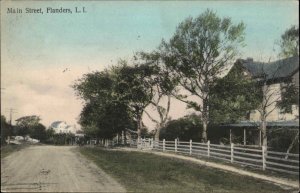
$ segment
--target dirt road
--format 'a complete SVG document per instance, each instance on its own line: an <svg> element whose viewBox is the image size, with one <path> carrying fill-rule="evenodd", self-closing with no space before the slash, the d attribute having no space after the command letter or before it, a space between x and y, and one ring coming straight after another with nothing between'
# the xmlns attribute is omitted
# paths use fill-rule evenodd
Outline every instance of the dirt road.
<svg viewBox="0 0 300 193"><path fill-rule="evenodd" d="M16 192L125 192L125 189L112 178L94 164L86 159L76 152L75 147L65 146L32 146L16 152L1 160L1 191Z"/></svg>

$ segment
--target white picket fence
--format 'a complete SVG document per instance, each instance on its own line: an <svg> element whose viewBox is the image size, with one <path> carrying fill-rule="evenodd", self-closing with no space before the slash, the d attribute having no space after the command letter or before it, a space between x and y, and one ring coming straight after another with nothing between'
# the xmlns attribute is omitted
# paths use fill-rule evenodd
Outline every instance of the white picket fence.
<svg viewBox="0 0 300 193"><path fill-rule="evenodd" d="M232 144L229 146L224 145L210 144L210 140L206 143L192 142L192 139L188 142L184 141L179 141L175 139L174 141L166 141L166 140L155 142L153 144L153 150L165 152L170 152L187 155L195 157L203 157L219 159L225 161L242 165L245 165L266 170L270 170L292 174L299 175L299 154L286 153L282 152L266 151L265 152L263 148L245 147Z"/></svg>
<svg viewBox="0 0 300 193"><path fill-rule="evenodd" d="M235 164L244 165L262 169L263 170L269 170L279 172L287 173L295 175L299 175L299 154L296 154L264 150L264 148L254 147L247 147L233 144L229 145L225 145L211 144L209 140L207 143L194 142L191 140L188 142L184 141L180 141L176 139L173 141L168 141L164 140L160 141L155 141L150 138L146 139L134 140L127 141L130 147L135 148L147 150L166 152L186 155L198 158L198 157L202 157L218 159ZM112 140L103 139L99 141L99 144L105 147L112 147L118 144L117 142ZM89 144L94 144L96 141L91 140Z"/></svg>

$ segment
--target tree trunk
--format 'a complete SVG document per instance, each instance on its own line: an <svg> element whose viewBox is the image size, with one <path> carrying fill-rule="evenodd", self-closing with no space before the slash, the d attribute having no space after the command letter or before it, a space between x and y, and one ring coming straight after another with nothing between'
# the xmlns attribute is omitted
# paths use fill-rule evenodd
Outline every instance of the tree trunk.
<svg viewBox="0 0 300 193"><path fill-rule="evenodd" d="M203 104L202 119L203 124L202 122L203 129L202 134L202 142L205 142L206 144L207 140L207 134L208 118L208 104L207 100L203 100Z"/></svg>
<svg viewBox="0 0 300 193"><path fill-rule="evenodd" d="M299 129L295 137L289 147L286 154L285 159L288 159L288 155L291 150L294 146L295 144L299 139Z"/></svg>
<svg viewBox="0 0 300 193"><path fill-rule="evenodd" d="M137 131L138 139L140 140L141 139L141 135L142 121L141 116L139 116L137 120Z"/></svg>
<svg viewBox="0 0 300 193"><path fill-rule="evenodd" d="M203 119L203 123L202 126L203 124L202 138L202 142L207 142L207 121L204 121Z"/></svg>
<svg viewBox="0 0 300 193"><path fill-rule="evenodd" d="M260 121L262 121L261 124L262 138L262 146L267 147L267 132L266 121L264 118Z"/></svg>
<svg viewBox="0 0 300 193"><path fill-rule="evenodd" d="M265 82L262 89L263 95L262 107L261 112L261 128L260 128L262 132L262 146L264 146L266 151L267 148L267 127L266 123L268 122L266 122L267 116L267 104L268 102L266 98L268 97L267 94L267 86L266 82Z"/></svg>
<svg viewBox="0 0 300 193"><path fill-rule="evenodd" d="M156 130L155 137L155 141L157 141L158 143L160 134L160 128L157 128Z"/></svg>
<svg viewBox="0 0 300 193"><path fill-rule="evenodd" d="M126 146L127 143L126 130L124 130L124 143Z"/></svg>

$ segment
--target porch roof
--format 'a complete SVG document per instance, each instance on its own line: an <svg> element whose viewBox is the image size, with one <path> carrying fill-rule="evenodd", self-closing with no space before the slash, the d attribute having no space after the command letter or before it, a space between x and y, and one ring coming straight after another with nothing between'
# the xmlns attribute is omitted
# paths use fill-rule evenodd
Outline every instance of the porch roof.
<svg viewBox="0 0 300 193"><path fill-rule="evenodd" d="M289 121L271 121L267 122L267 127L299 127L299 120L293 120ZM241 121L238 123L226 124L222 126L226 127L230 127L234 128L235 127L239 128L246 127L257 127L259 126L261 122L259 121Z"/></svg>

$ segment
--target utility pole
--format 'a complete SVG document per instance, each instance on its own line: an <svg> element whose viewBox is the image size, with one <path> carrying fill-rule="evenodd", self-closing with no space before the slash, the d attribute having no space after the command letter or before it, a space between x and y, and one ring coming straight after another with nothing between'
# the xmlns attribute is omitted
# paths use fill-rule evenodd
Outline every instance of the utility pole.
<svg viewBox="0 0 300 193"><path fill-rule="evenodd" d="M12 117L13 113L18 113L14 110L16 109L11 108L10 109L6 109L9 111L10 115L9 114L10 118L9 123L11 132L12 130ZM10 133L8 136L8 144L10 144Z"/></svg>
<svg viewBox="0 0 300 193"><path fill-rule="evenodd" d="M17 113L15 110L17 109L9 108L8 110L10 114L10 125L12 125L12 117L13 113Z"/></svg>

